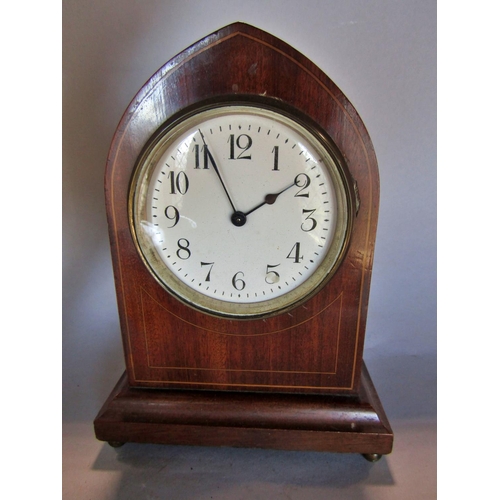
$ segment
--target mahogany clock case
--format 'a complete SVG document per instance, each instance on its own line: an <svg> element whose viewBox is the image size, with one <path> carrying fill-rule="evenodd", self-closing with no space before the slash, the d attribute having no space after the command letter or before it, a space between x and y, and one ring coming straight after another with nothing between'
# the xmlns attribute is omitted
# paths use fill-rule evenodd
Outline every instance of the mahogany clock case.
<svg viewBox="0 0 500 500"><path fill-rule="evenodd" d="M97 438L112 442L126 441L295 448L382 454L392 451L392 432L362 359L378 210L379 188L377 163L371 140L357 112L337 86L314 64L291 47L270 34L238 22L213 33L176 56L149 79L126 110L114 136L107 161L105 184L108 220L115 281L127 370L94 422ZM161 127L183 110L214 100L252 99L260 96L277 101L313 122L335 145L344 160L350 176L350 189L357 201L348 247L336 273L318 293L293 309L271 317L240 320L219 317L191 308L164 290L146 268L136 248L130 226L128 208L130 184L140 153Z"/></svg>

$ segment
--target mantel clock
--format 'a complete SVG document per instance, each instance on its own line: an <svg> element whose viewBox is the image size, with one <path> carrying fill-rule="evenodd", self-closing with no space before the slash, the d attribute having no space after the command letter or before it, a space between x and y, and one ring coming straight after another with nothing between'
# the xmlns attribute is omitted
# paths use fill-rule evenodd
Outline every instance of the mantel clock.
<svg viewBox="0 0 500 500"><path fill-rule="evenodd" d="M370 138L357 112L337 86L308 59L274 36L238 22L216 32L177 55L148 80L127 109L113 138L106 168L105 191L117 297L127 369L94 422L97 438L115 445L130 442L236 446L363 453L371 461L391 451L393 435L362 358L378 208L379 188L376 158Z"/></svg>

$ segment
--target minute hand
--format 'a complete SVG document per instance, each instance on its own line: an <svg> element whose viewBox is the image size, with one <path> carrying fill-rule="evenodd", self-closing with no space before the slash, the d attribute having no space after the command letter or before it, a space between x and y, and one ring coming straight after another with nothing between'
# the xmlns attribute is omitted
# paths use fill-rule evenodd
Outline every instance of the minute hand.
<svg viewBox="0 0 500 500"><path fill-rule="evenodd" d="M293 183L282 190L276 193L266 195L263 202L244 214L246 216L255 211L259 208L267 204L271 205L274 204L279 195L281 194L292 187L295 186L295 182Z"/></svg>
<svg viewBox="0 0 500 500"><path fill-rule="evenodd" d="M233 210L233 212L236 212L236 209L223 180L221 174L211 153L205 141L204 136L200 129L199 128L199 132L203 142L206 149L207 154L210 161L221 183L224 190Z"/></svg>

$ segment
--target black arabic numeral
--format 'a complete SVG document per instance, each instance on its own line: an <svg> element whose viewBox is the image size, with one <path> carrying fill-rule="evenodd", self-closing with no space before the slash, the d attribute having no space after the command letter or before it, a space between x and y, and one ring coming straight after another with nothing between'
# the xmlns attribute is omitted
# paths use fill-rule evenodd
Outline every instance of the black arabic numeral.
<svg viewBox="0 0 500 500"><path fill-rule="evenodd" d="M265 280L265 282L269 284L273 284L278 283L280 279L280 276L276 271L270 270L279 266L280 264L276 265L267 265L266 275Z"/></svg>
<svg viewBox="0 0 500 500"><path fill-rule="evenodd" d="M203 169L208 169L209 167L208 163L209 157L208 147L204 145L201 149L203 153L202 157L203 161ZM195 169L200 169L200 147L199 145L195 145L193 149L193 150L195 154Z"/></svg>
<svg viewBox="0 0 500 500"><path fill-rule="evenodd" d="M214 262L201 262L201 266L210 266L207 274L205 280L206 282L210 282L211 272L214 265Z"/></svg>
<svg viewBox="0 0 500 500"><path fill-rule="evenodd" d="M308 214L305 220L301 225L301 229L305 232L309 232L313 230L314 230L317 225L317 221L312 216L316 209L303 209L302 212L304 214ZM306 222L306 221L310 221L311 225L307 228Z"/></svg>
<svg viewBox="0 0 500 500"><path fill-rule="evenodd" d="M164 212L167 219L174 221L172 225L168 228L172 228L179 222L180 216L180 214L178 210L175 206L170 205L166 207ZM172 213L173 210L173 215Z"/></svg>
<svg viewBox="0 0 500 500"><path fill-rule="evenodd" d="M191 255L191 251L189 249L190 242L186 239L182 238L178 240L178 247L179 247L176 253L179 258L183 260L187 260Z"/></svg>
<svg viewBox="0 0 500 500"><path fill-rule="evenodd" d="M279 171L279 165L278 161L279 155L279 146L275 146L272 151L272 152L274 155L273 171Z"/></svg>
<svg viewBox="0 0 500 500"><path fill-rule="evenodd" d="M298 241L292 248L287 257L288 259L292 259L295 263L300 263L300 262L303 258L304 257L300 255L300 244Z"/></svg>
<svg viewBox="0 0 500 500"><path fill-rule="evenodd" d="M240 271L235 274L232 279L232 284L235 289L239 291L243 290L245 288L246 284L243 280L242 278L237 278L238 275L241 274L243 278L244 274L244 273Z"/></svg>
<svg viewBox="0 0 500 500"><path fill-rule="evenodd" d="M230 134L228 141L230 145L230 154L229 159L233 160L236 159L251 159L251 154L243 155L252 145L252 140L250 136L246 134L239 135L235 140L235 134ZM241 151L238 156L235 157L235 146Z"/></svg>
<svg viewBox="0 0 500 500"><path fill-rule="evenodd" d="M297 187L301 188L295 195L295 197L309 197L309 193L302 193L310 184L310 179L308 175L304 173L299 173L295 178L294 182Z"/></svg>
<svg viewBox="0 0 500 500"><path fill-rule="evenodd" d="M179 172L176 176L173 171L169 171L168 178L170 181L170 194L176 194L177 192L182 195L186 194L188 190L189 186L189 179L184 171Z"/></svg>

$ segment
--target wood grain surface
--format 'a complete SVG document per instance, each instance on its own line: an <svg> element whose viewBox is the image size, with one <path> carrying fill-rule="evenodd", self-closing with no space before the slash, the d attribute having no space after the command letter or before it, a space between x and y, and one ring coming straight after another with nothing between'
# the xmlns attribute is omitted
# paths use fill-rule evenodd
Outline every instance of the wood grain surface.
<svg viewBox="0 0 500 500"><path fill-rule="evenodd" d="M140 90L123 116L111 144L105 176L106 201L115 280L128 379L131 386L240 391L318 393L356 393L359 388L379 198L378 168L372 144L364 125L350 102L331 80L309 60L287 44L266 33L245 24L237 23L224 28L196 43L163 66ZM354 221L348 249L340 268L324 288L305 303L288 312L264 319L234 320L207 315L180 302L157 283L143 263L134 243L129 223L128 204L130 183L137 160L146 144L160 127L187 108L210 100L244 98L261 96L284 103L315 121L332 139L342 154L359 192L360 206Z"/></svg>

